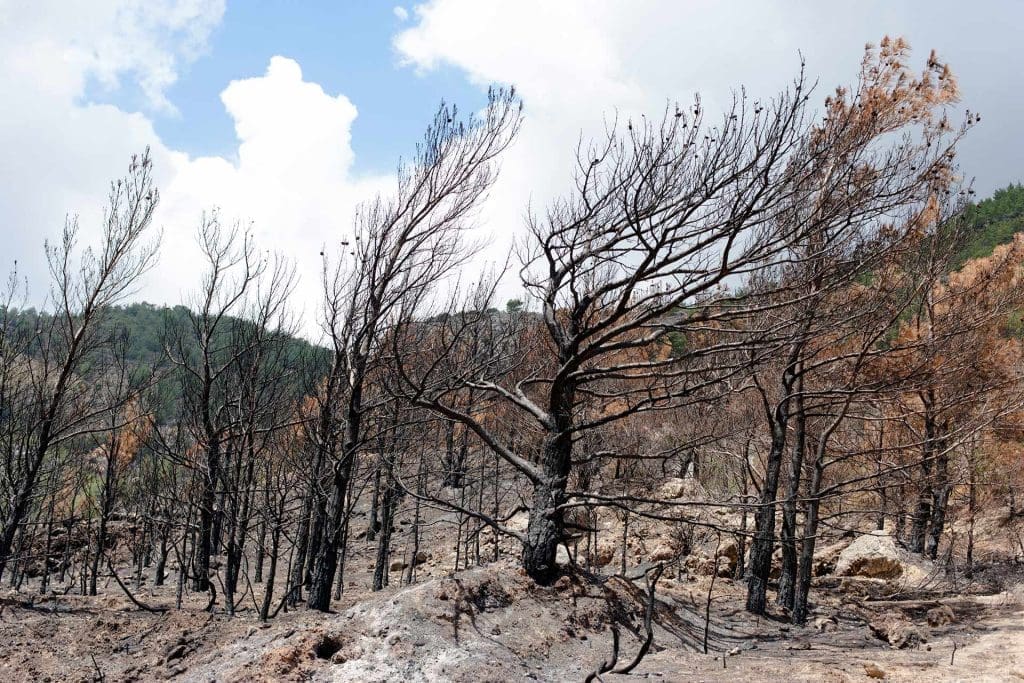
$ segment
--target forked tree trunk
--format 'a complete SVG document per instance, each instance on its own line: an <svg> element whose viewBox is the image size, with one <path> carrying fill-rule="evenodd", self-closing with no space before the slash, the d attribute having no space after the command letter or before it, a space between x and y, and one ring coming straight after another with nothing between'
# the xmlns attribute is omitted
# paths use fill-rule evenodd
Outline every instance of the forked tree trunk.
<svg viewBox="0 0 1024 683"><path fill-rule="evenodd" d="M771 571L771 564L775 538L775 512L782 461L787 442L787 432L790 413L790 403L793 388L798 378L798 365L803 347L799 341L791 346L780 383L780 399L768 416L771 428L771 441L759 498L759 506L755 516L755 533L750 547L746 610L754 614L764 614L767 606L767 589ZM807 317L801 336L806 333L811 323L811 318Z"/></svg>

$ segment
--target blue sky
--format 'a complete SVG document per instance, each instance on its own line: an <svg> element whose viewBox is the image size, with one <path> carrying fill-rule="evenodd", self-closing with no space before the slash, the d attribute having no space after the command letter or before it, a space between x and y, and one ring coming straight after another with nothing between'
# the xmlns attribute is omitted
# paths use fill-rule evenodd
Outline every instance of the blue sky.
<svg viewBox="0 0 1024 683"><path fill-rule="evenodd" d="M305 80L319 83L328 94L344 93L357 107L360 113L352 128L357 174L391 172L400 156L408 156L441 99L472 109L485 102L481 89L470 84L463 73L450 66L423 72L404 64L392 45L392 37L410 22L397 16L392 2L347 0L338 2L261 0L228 4L221 23L214 29L203 55L180 71L177 81L165 93L178 112L174 113L149 112L156 130L165 144L193 155L232 156L236 145L234 125L218 97L231 80L262 75L272 55L290 57L301 65ZM114 91L92 83L85 97L90 101L114 104L125 110L150 110L139 86L127 78Z"/></svg>

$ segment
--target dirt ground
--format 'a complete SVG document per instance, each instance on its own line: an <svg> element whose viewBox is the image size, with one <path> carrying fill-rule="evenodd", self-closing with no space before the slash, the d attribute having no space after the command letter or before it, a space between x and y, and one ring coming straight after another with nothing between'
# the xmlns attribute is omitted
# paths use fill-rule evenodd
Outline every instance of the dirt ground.
<svg viewBox="0 0 1024 683"><path fill-rule="evenodd" d="M181 681L314 680L363 681L508 681L512 680L581 681L611 653L611 623L623 633L619 665L633 658L641 643L646 599L642 582L574 573L549 588L534 587L510 562L499 563L368 596L351 595L333 616L292 610L263 626L245 611L234 618L206 612L200 595L182 609L158 614L141 611L115 590L93 598L68 595L30 601L25 593L4 596L0 616L0 676L9 681L140 681L170 679ZM924 593L892 596L884 582L821 582L811 623L802 629L779 619L754 619L742 610L743 584L720 578L716 582L708 632L709 654L703 654L704 612L709 577L665 578L658 584L654 647L629 676L603 674L603 680L744 681L999 681L1024 680L1024 577L1010 577L1004 590L994 591L976 585L977 594ZM915 634L910 645L898 650L880 638L871 624L894 618ZM929 610L948 606L952 622L929 625ZM172 596L155 596L150 604L158 605Z"/></svg>
<svg viewBox="0 0 1024 683"><path fill-rule="evenodd" d="M619 558L592 572L571 568L551 587L536 587L516 566L517 547L509 540L501 540L502 561L454 573L451 519L437 514L423 530L423 559L416 567L416 584L401 587L402 567L415 553L403 546L396 547L392 586L378 593L368 591L376 544L356 536L346 563L345 592L332 614L287 609L264 625L257 620L255 603L265 587L254 583L240 601L234 618L225 614L222 600L207 612L208 595L186 592L181 610L175 609L176 567L165 586L152 586L148 569L137 587L125 555L118 575L153 612L135 606L110 576L100 581L98 597L81 596L73 576L62 583L54 579L46 596L30 581L18 592L0 592L0 681L416 681L582 681L612 654L612 626L621 634L618 668L635 658L645 637L644 617L648 600L644 580L614 576ZM708 621L704 618L711 578L706 570L717 546L669 568L657 585L652 648L630 675L602 674L602 680L717 681L1024 681L1024 566L1017 555L1006 553L1005 525L993 523L991 547L978 543L984 562L971 581L930 564L906 564L902 579L884 580L824 574L814 579L811 616L806 627L793 626L784 612L757 619L744 611L745 583L721 576L715 579ZM629 566L648 566L669 541L666 529L635 525L637 537L630 540ZM822 547L822 558L833 557L844 543ZM605 538L618 539L622 532L610 525ZM484 542L481 557L492 554L491 542ZM398 522L407 529L408 514Z"/></svg>

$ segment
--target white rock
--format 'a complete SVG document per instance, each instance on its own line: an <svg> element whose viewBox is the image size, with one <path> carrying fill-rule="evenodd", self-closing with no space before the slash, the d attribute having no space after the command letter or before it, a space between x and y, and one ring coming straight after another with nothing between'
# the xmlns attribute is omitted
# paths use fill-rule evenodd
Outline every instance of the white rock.
<svg viewBox="0 0 1024 683"><path fill-rule="evenodd" d="M893 537L884 531L875 531L859 537L839 554L834 572L840 576L863 576L872 578L891 579L900 577L904 571L905 561Z"/></svg>

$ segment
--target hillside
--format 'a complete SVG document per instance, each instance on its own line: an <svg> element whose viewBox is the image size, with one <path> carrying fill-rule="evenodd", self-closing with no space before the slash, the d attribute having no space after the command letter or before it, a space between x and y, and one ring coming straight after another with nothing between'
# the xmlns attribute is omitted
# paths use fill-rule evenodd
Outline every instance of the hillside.
<svg viewBox="0 0 1024 683"><path fill-rule="evenodd" d="M1010 242L1016 233L1024 231L1024 185L1017 183L998 190L990 197L968 207L965 214L967 229L965 244L956 262L957 267L970 259L984 257L990 255L995 247Z"/></svg>
<svg viewBox="0 0 1024 683"><path fill-rule="evenodd" d="M189 322L189 311L185 306L179 305L173 307L159 306L143 302L110 307L104 311L97 334L101 339L127 334L127 359L132 363L148 366L156 366L164 361L163 337L168 329L186 327ZM48 320L48 313L29 308L9 313L12 323L27 330L42 329ZM286 335L290 355L297 356L304 354L323 353L310 343L298 337ZM221 327L227 334L240 325L249 324L236 317L226 316ZM29 352L38 352L38 347L31 346ZM187 351L196 351L194 343Z"/></svg>
<svg viewBox="0 0 1024 683"><path fill-rule="evenodd" d="M48 247L56 312L5 310L0 323L0 579L10 590L0 596L0 667L14 678L90 680L588 680L901 680L1024 677L1024 644L1013 627L1024 611L1024 230L1024 185L1011 185L977 204L964 204L947 110L961 101L951 70L933 53L918 73L903 38L867 46L854 89L837 88L818 115L801 75L769 105L738 97L721 125L705 120L700 102L608 126L605 140L578 147L577 182L528 223L504 276L471 271L478 248L466 238L524 121L523 103L513 89L491 88L485 108L465 117L443 103L412 160L400 166L396 189L358 210L336 258L325 250L320 297L326 349L297 337L295 270L243 226L230 228L208 213L198 229L202 258L197 309L125 303L159 253L149 237L159 195L149 153L133 158L125 178L112 184L107 229L88 251L75 245L73 225L60 245ZM529 301L498 304L497 293L516 276Z"/></svg>

